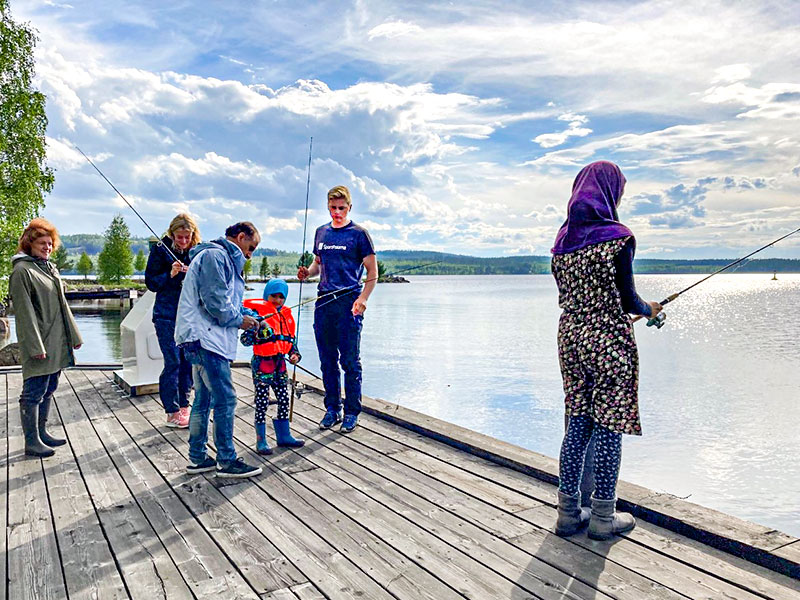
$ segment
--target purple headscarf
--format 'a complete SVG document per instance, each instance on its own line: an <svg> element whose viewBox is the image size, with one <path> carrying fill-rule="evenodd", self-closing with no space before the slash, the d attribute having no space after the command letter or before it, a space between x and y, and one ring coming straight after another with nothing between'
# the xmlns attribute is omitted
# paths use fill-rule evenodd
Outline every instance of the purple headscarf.
<svg viewBox="0 0 800 600"><path fill-rule="evenodd" d="M566 254L598 243L633 235L629 228L619 222L616 208L624 191L626 180L617 164L605 161L598 161L588 165L581 170L574 181L571 197L568 204L568 217L558 232L552 252L554 254Z"/></svg>

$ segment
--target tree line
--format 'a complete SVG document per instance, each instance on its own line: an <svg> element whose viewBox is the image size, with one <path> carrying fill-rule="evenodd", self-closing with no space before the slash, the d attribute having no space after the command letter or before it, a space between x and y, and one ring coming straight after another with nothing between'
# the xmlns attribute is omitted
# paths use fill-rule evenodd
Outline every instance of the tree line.
<svg viewBox="0 0 800 600"><path fill-rule="evenodd" d="M103 236L81 234L63 237L63 245L53 254L52 259L61 272L74 272L86 276L96 272L100 283L122 283L136 272L142 273L146 267L147 255L142 245L158 243L155 239L132 238L122 215L116 215ZM550 273L550 256L481 257L424 251L389 250L380 252L379 277L413 269L415 275L545 274ZM301 262L300 253L263 248L261 255L256 254L245 263L244 274L246 279L253 277L263 280L284 275L292 275L299 264L310 265L314 256L307 250ZM729 259L674 260L636 259L634 269L639 274L704 274L713 272L728 263ZM754 259L737 267L735 272L800 272L800 259ZM101 250L94 258L85 250L87 241ZM93 238L101 238L101 244Z"/></svg>

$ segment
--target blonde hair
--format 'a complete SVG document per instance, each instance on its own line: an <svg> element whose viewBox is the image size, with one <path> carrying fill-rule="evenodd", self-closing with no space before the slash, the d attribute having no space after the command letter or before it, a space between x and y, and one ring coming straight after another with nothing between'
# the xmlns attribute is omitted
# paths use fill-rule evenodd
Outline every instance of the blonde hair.
<svg viewBox="0 0 800 600"><path fill-rule="evenodd" d="M327 195L328 203L332 200L340 199L344 199L348 205L348 207L352 205L350 193L349 189L346 186L340 185L332 188L328 191Z"/></svg>
<svg viewBox="0 0 800 600"><path fill-rule="evenodd" d="M180 230L189 230L193 233L189 247L193 247L201 242L201 238L198 227L192 216L187 213L179 213L171 221L166 234L171 238L173 238L174 233Z"/></svg>
<svg viewBox="0 0 800 600"><path fill-rule="evenodd" d="M18 246L18 251L30 255L32 250L32 243L37 239L46 236L51 237L53 244L53 250L57 249L61 242L55 226L44 218L35 218L27 225L19 239Z"/></svg>

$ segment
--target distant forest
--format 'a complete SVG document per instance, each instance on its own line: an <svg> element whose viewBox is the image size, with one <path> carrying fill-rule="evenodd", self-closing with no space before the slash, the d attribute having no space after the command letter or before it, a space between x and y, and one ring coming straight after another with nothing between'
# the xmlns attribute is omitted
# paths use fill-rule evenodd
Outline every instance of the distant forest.
<svg viewBox="0 0 800 600"><path fill-rule="evenodd" d="M386 272L390 274L434 262L438 264L415 269L408 273L417 275L541 274L550 272L550 258L546 256L513 256L488 258L427 251L388 250L378 252L378 259L386 266ZM736 259L724 259L682 260L635 259L634 272L646 274L695 273L699 274L710 273ZM800 273L800 259L767 258L750 260L734 268L731 272L746 273ZM103 247L104 237L98 234L75 234L62 236L62 241L71 258L77 258L84 250L94 260ZM284 275L292 274L299 259L299 253L260 247L254 254L252 273L257 273L260 262L265 256L271 265L279 265ZM131 245L134 255L141 249L149 253L148 238L131 238Z"/></svg>

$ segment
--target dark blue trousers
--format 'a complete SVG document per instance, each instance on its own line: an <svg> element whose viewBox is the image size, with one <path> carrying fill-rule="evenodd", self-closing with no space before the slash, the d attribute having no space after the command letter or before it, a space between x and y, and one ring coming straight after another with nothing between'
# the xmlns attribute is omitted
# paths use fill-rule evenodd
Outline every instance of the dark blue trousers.
<svg viewBox="0 0 800 600"><path fill-rule="evenodd" d="M58 386L61 370L54 373L46 375L29 377L23 381L23 388L20 397L20 404L38 405L43 399L52 397Z"/></svg>
<svg viewBox="0 0 800 600"><path fill-rule="evenodd" d="M175 344L174 338L175 320L155 319L154 324L159 344L164 360L164 367L159 378L159 392L165 412L169 414L176 412L182 407L189 406L188 396L193 384L192 373L192 366L186 358L182 350Z"/></svg>
<svg viewBox="0 0 800 600"><path fill-rule="evenodd" d="M344 415L358 415L361 411L361 394L362 368L360 360L360 340L363 323L363 316L353 316L351 311L356 295L347 294L332 301L328 298L323 299L314 314L314 332L320 360L325 392L324 406L329 410L338 411L341 406L341 378L339 366L344 372L344 386L345 390Z"/></svg>

